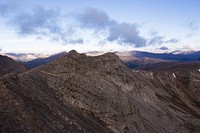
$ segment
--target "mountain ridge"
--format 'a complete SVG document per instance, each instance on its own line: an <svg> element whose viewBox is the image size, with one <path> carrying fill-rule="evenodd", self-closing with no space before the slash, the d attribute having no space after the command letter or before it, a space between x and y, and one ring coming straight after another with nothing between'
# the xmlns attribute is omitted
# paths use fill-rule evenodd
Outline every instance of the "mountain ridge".
<svg viewBox="0 0 200 133"><path fill-rule="evenodd" d="M0 81L0 100L5 101L0 104L2 114L5 114L4 121L15 120L17 116L17 122L20 126L15 125L12 127L12 122L7 124L6 129L10 127L14 128L18 127L23 131L52 132L64 132L68 131L75 132L134 132L180 132L184 133L191 132L200 132L200 109L199 105L200 101L199 95L200 77L200 73L194 71L184 72L156 72L138 71L132 70L126 67L116 54L110 53L95 57L92 57L72 51L56 60L52 62L18 75L12 75L4 76ZM3 108L9 108L11 111L4 112ZM15 116L10 114L20 114ZM16 106L8 106L13 104ZM87 123L87 127L84 123Z"/></svg>
<svg viewBox="0 0 200 133"><path fill-rule="evenodd" d="M190 51L180 52L176 54L172 53L153 53L141 51L125 51L123 52L113 52L118 55L123 62L129 67L133 69L140 69L145 67L149 67L154 65L157 64L164 62L164 63L168 62L170 62L166 64L169 65L173 63L171 62L177 62L178 65L180 61L184 63L182 64L186 64L186 62L196 62L200 61L200 56L199 51ZM22 63L30 69L37 67L50 62L62 56L68 52L60 52L62 53L55 54L45 58L37 58L33 60L24 62ZM104 54L104 52L101 52L95 51L93 52L89 52L83 53L90 56L96 56ZM22 55L26 56L24 54L20 54L18 55Z"/></svg>

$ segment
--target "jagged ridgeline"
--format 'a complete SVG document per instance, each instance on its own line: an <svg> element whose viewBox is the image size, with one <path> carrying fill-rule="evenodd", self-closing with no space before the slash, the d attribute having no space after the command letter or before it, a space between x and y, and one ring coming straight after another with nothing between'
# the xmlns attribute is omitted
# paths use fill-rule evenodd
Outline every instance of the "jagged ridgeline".
<svg viewBox="0 0 200 133"><path fill-rule="evenodd" d="M68 132L75 133L79 132L94 133L114 132L117 133L182 133L200 133L200 73L197 71L179 71L173 73L169 72L149 72L140 70L134 71L126 67L118 57L112 53L107 53L101 56L91 57L84 54L80 54L75 51L70 52L55 60L49 63L20 74L11 74L3 76L0 80L0 132L61 132L65 133Z"/></svg>

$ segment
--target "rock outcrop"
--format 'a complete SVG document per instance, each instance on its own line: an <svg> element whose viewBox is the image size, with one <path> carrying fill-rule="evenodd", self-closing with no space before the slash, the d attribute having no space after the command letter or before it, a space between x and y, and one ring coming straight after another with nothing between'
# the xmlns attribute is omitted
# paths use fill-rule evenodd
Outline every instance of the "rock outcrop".
<svg viewBox="0 0 200 133"><path fill-rule="evenodd" d="M114 53L107 53L101 56L91 57L72 51L62 57L52 62L24 73L17 75L8 75L3 77L0 81L0 130L4 132L91 132L95 132L138 133L168 133L187 133L192 132L196 133L200 132L200 72L196 71L178 72L155 72L139 71L128 69Z"/></svg>
<svg viewBox="0 0 200 133"><path fill-rule="evenodd" d="M27 69L22 63L14 61L14 60L6 56L4 56L0 55L0 77L5 75L6 74L16 73L18 74L26 71Z"/></svg>

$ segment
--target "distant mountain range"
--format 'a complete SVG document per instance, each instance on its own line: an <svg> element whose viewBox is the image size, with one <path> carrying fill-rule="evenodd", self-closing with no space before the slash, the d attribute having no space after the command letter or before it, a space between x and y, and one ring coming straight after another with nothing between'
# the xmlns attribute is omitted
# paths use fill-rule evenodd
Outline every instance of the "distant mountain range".
<svg viewBox="0 0 200 133"><path fill-rule="evenodd" d="M1 54L7 56L13 59L15 59L13 60L20 62L18 61L24 62L33 60L37 58L45 58L49 56L49 55L40 54L28 53L3 53L5 54Z"/></svg>
<svg viewBox="0 0 200 133"><path fill-rule="evenodd" d="M50 62L54 61L54 60L59 58L66 54L68 52L64 52L60 53L57 54L53 55L52 55L46 58L38 58L30 61L24 62L23 62L25 66L27 66L29 68L34 68L42 65Z"/></svg>
<svg viewBox="0 0 200 133"><path fill-rule="evenodd" d="M167 64L167 62L196 62L200 61L200 51L199 51L179 52L178 54L168 53L154 53L138 51L127 51L123 52L113 52L118 55L123 62L129 67L132 68L136 68L148 66L158 63L166 62L164 63ZM8 54L11 58L14 57L13 59L17 60L17 61L21 60L28 68L34 68L42 65L52 61L66 54L68 52L64 52L56 54L55 54L48 57L46 56L30 54ZM91 56L95 56L103 54L105 52L96 51L92 51L94 52L88 52L84 54ZM30 57L34 57L34 59L33 60L27 59ZM22 58L22 57L26 57L27 58ZM39 56L39 58L36 57Z"/></svg>
<svg viewBox="0 0 200 133"><path fill-rule="evenodd" d="M200 61L200 51L194 52L182 52L178 54L166 53L153 53L137 51L129 51L131 52L119 53L121 52L116 52L116 53L124 62L127 66L134 69L153 70L166 70L170 68L175 67L172 69L176 70L179 68L186 68L186 67L184 67L189 65L191 67L187 67L188 68L187 69L195 67L196 69L200 67L198 62ZM194 66L193 62L196 62ZM182 67L177 67L179 66L181 66L182 64ZM175 69L176 66L177 68Z"/></svg>
<svg viewBox="0 0 200 133"><path fill-rule="evenodd" d="M196 62L195 64L195 68L198 69L199 65L198 66L200 59L200 51L191 51L179 52L175 54L171 53L154 53L139 51L127 51L123 52L113 52L123 61L125 65L133 69L148 70L165 70L170 68L171 67L179 66L182 64L184 65L182 66L189 65L191 66L187 68L192 68L193 65L194 68L194 64L188 62ZM22 62L26 67L30 69L46 64L55 60L67 54L67 52L63 52L61 53L55 54L50 56L39 54L31 54L20 53L22 54L8 53L4 55L6 55L10 57L19 62ZM96 56L104 54L104 52L100 51L91 51L93 52L89 52L85 53L86 55L91 56Z"/></svg>
<svg viewBox="0 0 200 133"><path fill-rule="evenodd" d="M184 62L199 61L200 61L200 51L189 53L181 53L177 54L167 53L151 53L147 52L135 51L131 51L129 52L130 56L133 56L139 58L147 57L150 58L157 58L165 60L177 61Z"/></svg>
<svg viewBox="0 0 200 133"><path fill-rule="evenodd" d="M187 51L167 53L155 53L140 51L129 51L119 52L118 51L114 52L114 53L121 56L121 55L126 56L141 58L145 57L150 58L157 58L165 60L182 61L200 61L200 51ZM12 53L5 53L1 55L5 55L17 61L20 61L25 62L33 60L39 58L46 58L52 55L37 54L31 53L18 53L20 54ZM104 54L106 52L98 51L90 51L92 52L87 52L84 54L91 56L96 56ZM63 53L65 52L60 52ZM56 55L55 53L54 55Z"/></svg>

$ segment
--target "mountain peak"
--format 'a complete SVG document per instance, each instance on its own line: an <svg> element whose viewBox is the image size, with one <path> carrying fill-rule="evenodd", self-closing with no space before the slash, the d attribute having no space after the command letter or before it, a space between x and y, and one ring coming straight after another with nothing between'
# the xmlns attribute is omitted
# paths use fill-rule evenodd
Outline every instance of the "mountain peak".
<svg viewBox="0 0 200 133"><path fill-rule="evenodd" d="M119 58L115 53L109 52L102 55L102 56L110 58L120 59Z"/></svg>
<svg viewBox="0 0 200 133"><path fill-rule="evenodd" d="M72 50L70 51L69 51L67 55L70 56L75 57L80 55L76 50Z"/></svg>

